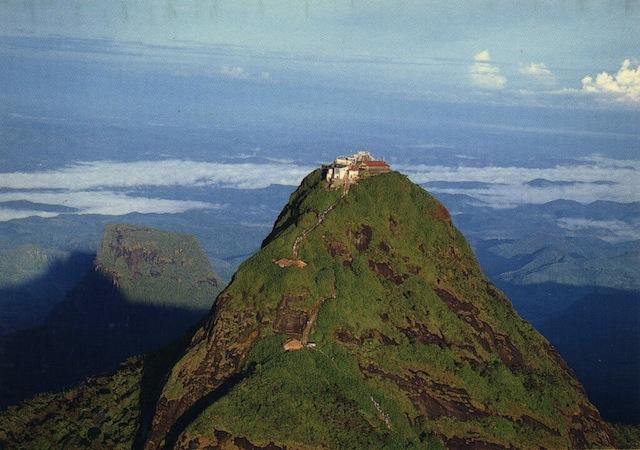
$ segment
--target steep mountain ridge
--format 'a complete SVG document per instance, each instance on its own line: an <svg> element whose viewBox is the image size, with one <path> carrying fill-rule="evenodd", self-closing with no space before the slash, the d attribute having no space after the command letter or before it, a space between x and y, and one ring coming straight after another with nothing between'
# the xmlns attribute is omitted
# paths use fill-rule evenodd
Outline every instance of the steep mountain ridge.
<svg viewBox="0 0 640 450"><path fill-rule="evenodd" d="M546 340L516 314L507 298L486 280L463 236L454 228L445 207L398 172L377 176L354 185L348 193L327 189L319 171L314 171L304 180L278 218L261 251L242 264L227 288L221 293L207 321L194 334L186 351L169 373L148 429L139 430L146 437L145 449L226 447L259 448L395 448L415 446L494 448L611 446L609 431L570 370ZM301 351L284 352L283 344L298 340Z"/></svg>

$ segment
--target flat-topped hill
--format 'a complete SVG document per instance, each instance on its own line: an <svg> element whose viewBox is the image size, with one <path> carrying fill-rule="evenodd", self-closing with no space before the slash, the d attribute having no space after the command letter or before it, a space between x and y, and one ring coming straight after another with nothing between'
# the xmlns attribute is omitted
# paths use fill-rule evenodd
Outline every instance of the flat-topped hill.
<svg viewBox="0 0 640 450"><path fill-rule="evenodd" d="M211 265L195 237L191 235L125 224L112 224L105 227L103 238L96 257L96 269L110 279L130 301L194 309L206 309L210 307L221 282L212 269Z"/></svg>

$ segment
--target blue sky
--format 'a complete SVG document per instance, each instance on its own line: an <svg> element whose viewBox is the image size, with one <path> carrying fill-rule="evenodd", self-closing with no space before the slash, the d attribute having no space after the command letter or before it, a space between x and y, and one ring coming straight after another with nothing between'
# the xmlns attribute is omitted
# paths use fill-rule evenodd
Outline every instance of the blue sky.
<svg viewBox="0 0 640 450"><path fill-rule="evenodd" d="M103 1L7 0L0 5L0 221L37 214L46 217L58 214L61 206L86 214L117 215L135 211L177 213L191 209L219 207L214 194L208 202L190 197L189 189L200 186L252 189L275 184L294 186L312 168L350 150L367 147L419 182L434 182L433 191L471 194L497 208L564 198L588 203L595 200L640 201L640 155L640 44L639 40L640 4L636 1L498 1L450 2L328 0L322 1ZM158 176L140 177L141 169Z"/></svg>
<svg viewBox="0 0 640 450"><path fill-rule="evenodd" d="M595 81L597 74L605 72L615 77L625 60L629 60L628 71L637 68L640 46L638 27L640 8L636 0L615 2L590 0L525 2L490 0L469 2L433 1L360 1L356 0L304 1L139 0L118 2L33 0L3 2L0 26L3 35L40 37L61 36L82 39L105 39L113 61L129 65L156 62L189 74L219 72L228 76L278 79L304 77L310 82L336 84L341 87L439 97L460 101L490 97L495 101L554 104L580 103L584 98L572 95L583 91L582 79L590 75L594 81L585 86L595 92L590 99L618 107L635 107L640 100L640 80L627 95L616 92L627 88ZM83 51L83 45L66 41L58 50L60 56L70 57L69 51ZM228 57L227 67L211 67L211 54ZM91 56L106 58L106 53Z"/></svg>

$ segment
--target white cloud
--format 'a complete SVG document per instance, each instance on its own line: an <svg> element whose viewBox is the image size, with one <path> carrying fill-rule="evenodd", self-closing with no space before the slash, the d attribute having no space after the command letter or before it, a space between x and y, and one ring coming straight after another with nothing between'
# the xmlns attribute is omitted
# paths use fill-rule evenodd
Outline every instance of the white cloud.
<svg viewBox="0 0 640 450"><path fill-rule="evenodd" d="M197 201L174 200L133 196L127 194L108 191L77 191L40 192L8 192L0 193L0 202L17 201L27 201L35 203L50 205L60 205L76 209L75 214L123 215L136 212L141 213L171 214L180 213L194 209L220 208L220 205ZM0 207L0 221L32 216L49 217L54 217L60 214L56 212L24 210Z"/></svg>
<svg viewBox="0 0 640 450"><path fill-rule="evenodd" d="M546 168L507 167L489 166L482 167L464 166L459 167L415 165L399 166L395 168L408 174L412 180L418 183L433 181L466 182L475 182L490 183L486 186L470 189L458 188L429 188L435 192L470 195L495 207L510 207L528 203L543 203L560 199L567 199L587 203L597 200L608 200L621 202L640 201L640 192L637 181L640 177L640 161L632 160L616 160L600 157L583 158L574 164L561 165ZM527 185L528 182L537 179L544 179L552 181L566 181L579 183L560 184L541 187ZM595 183L602 181L609 181L614 183L606 184Z"/></svg>
<svg viewBox="0 0 640 450"><path fill-rule="evenodd" d="M222 77L231 79L242 80L246 80L260 82L271 82L272 78L271 73L267 71L252 72L241 66L228 65L216 66L197 64L183 64L177 66L172 73L177 76L184 77L197 77L218 78Z"/></svg>
<svg viewBox="0 0 640 450"><path fill-rule="evenodd" d="M16 172L0 173L0 189L11 189L0 193L0 202L17 201L21 200L51 205L61 205L78 209L77 214L100 214L119 215L133 212L148 213L179 213L190 209L215 208L221 206L203 202L141 197L134 192L137 187L200 186L210 185L246 189L263 188L273 184L296 186L313 167L298 166L290 162L256 163L214 163L183 160L128 162L101 161L81 162L57 169L35 172ZM618 160L594 156L575 161L575 163L542 168L485 166L394 165L395 169L405 173L418 184L433 181L464 182L480 182L486 184L472 188L456 186L432 187L433 192L468 194L494 207L510 207L526 203L542 203L559 199L568 199L586 203L601 199L624 202L640 201L640 191L637 187L640 176L640 160ZM59 213L1 208L0 221L35 215L50 217ZM531 186L526 183L536 179L571 182ZM608 184L596 183L608 180Z"/></svg>
<svg viewBox="0 0 640 450"><path fill-rule="evenodd" d="M225 65L221 67L220 72L223 76L230 78L239 79L247 79L250 77L249 73L245 71L245 69L239 66L229 66Z"/></svg>
<svg viewBox="0 0 640 450"><path fill-rule="evenodd" d="M533 63L533 62L528 65L520 67L519 72L522 74L532 77L536 80L546 84L551 84L555 83L555 77L548 67L543 63Z"/></svg>
<svg viewBox="0 0 640 450"><path fill-rule="evenodd" d="M604 98L612 98L619 101L634 103L640 103L640 64L634 69L629 59L625 59L616 74L612 75L604 71L598 74L594 80L592 76L586 76L581 80L582 86L582 91L591 94L599 94Z"/></svg>
<svg viewBox="0 0 640 450"><path fill-rule="evenodd" d="M60 205L78 209L71 214L88 214L121 215L135 212L164 214L179 213L194 209L217 208L222 206L205 202L143 197L127 192L114 192L113 189L132 190L139 187L192 186L212 185L246 189L263 188L272 184L297 185L311 169L288 163L255 164L251 163L226 164L178 160L120 162L106 161L79 162L62 168L36 172L16 172L0 173L0 188L13 190L0 193L0 202L25 201L50 205ZM0 221L32 216L53 217L60 213L4 208L0 208Z"/></svg>
<svg viewBox="0 0 640 450"><path fill-rule="evenodd" d="M108 187L128 188L140 186L176 186L217 185L234 188L250 189L267 187L272 184L298 185L301 180L312 168L292 164L218 163L201 162L185 160L162 160L127 162L101 161L81 162L58 169L36 172L18 172L0 173L0 188L21 189L69 189L78 190Z"/></svg>
<svg viewBox="0 0 640 450"><path fill-rule="evenodd" d="M469 67L469 74L472 84L483 89L503 89L506 85L507 80L505 76L501 74L500 69L496 66L490 63L491 57L488 50L484 50L474 55L474 59L476 62Z"/></svg>
<svg viewBox="0 0 640 450"><path fill-rule="evenodd" d="M488 50L484 50L474 55L474 60L476 61L483 62L487 62L491 60L491 58L490 54Z"/></svg>
<svg viewBox="0 0 640 450"><path fill-rule="evenodd" d="M565 217L557 219L557 223L560 227L571 231L592 230L603 240L611 242L618 242L635 240L640 239L640 223L629 223L619 220L595 220L580 218Z"/></svg>
<svg viewBox="0 0 640 450"><path fill-rule="evenodd" d="M0 222L15 219L19 219L36 216L48 218L57 216L60 213L43 211L33 210L20 210L9 208L0 207Z"/></svg>

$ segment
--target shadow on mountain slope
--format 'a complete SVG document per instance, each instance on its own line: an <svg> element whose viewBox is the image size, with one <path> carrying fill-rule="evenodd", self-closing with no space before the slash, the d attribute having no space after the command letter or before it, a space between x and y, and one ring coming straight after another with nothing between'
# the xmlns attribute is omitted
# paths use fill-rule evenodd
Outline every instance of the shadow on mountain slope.
<svg viewBox="0 0 640 450"><path fill-rule="evenodd" d="M640 292L595 286L575 286L552 283L522 285L496 282L498 286L508 295L521 316L534 325L556 348L574 371L586 390L590 399L598 408L606 420L623 423L640 423L640 352Z"/></svg>
<svg viewBox="0 0 640 450"><path fill-rule="evenodd" d="M540 326L540 331L550 340L573 369L584 386L590 399L599 409L605 420L624 423L640 423L640 388L638 381L640 374L640 294L637 292L596 287L590 292L576 301L559 315Z"/></svg>
<svg viewBox="0 0 640 450"><path fill-rule="evenodd" d="M67 257L60 258L51 263L46 271L30 281L17 285L0 288L0 336L25 329L40 325L47 315L82 278L91 267L95 254L78 252L71 254Z"/></svg>
<svg viewBox="0 0 640 450"><path fill-rule="evenodd" d="M132 355L161 348L182 334L205 314L207 310L161 306L150 303L133 303L111 281L100 272L91 271L82 280L50 314L41 327L16 332L0 338L0 407L4 407L36 393L61 389L77 383L86 377L114 370L120 362Z"/></svg>
<svg viewBox="0 0 640 450"><path fill-rule="evenodd" d="M140 382L139 415L138 425L133 445L134 450L143 448L146 437L151 425L157 402L160 397L164 383L170 371L183 354L190 342L194 331L204 324L204 317L193 327L169 345L157 351L150 352L144 356L143 361L142 377Z"/></svg>
<svg viewBox="0 0 640 450"><path fill-rule="evenodd" d="M604 288L592 286L577 286L557 283L521 284L510 283L496 279L491 280L509 297L521 316L539 329L544 324L560 316L575 303L595 290Z"/></svg>

